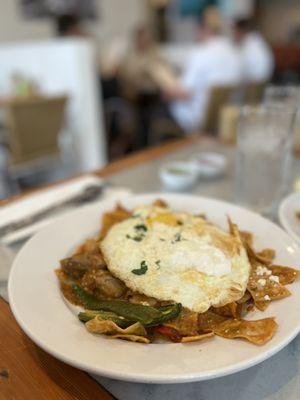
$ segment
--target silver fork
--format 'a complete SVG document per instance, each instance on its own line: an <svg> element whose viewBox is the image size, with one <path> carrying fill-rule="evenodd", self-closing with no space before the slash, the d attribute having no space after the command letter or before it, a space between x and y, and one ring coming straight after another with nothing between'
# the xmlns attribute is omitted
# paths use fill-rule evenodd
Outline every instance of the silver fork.
<svg viewBox="0 0 300 400"><path fill-rule="evenodd" d="M101 185L91 185L86 187L82 191L68 199L59 202L46 208L31 215L23 218L17 221L12 222L5 225L0 228L0 238L8 234L17 230L22 229L28 226L41 220L47 216L60 209L70 206L78 206L82 204L90 202L101 196L106 186L105 183Z"/></svg>

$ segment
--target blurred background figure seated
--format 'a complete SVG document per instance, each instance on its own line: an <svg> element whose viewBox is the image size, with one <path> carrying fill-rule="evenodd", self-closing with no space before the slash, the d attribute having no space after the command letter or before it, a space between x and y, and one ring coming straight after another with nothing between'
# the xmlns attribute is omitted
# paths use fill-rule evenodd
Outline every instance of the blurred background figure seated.
<svg viewBox="0 0 300 400"><path fill-rule="evenodd" d="M83 27L80 18L74 14L62 14L64 15L59 15L56 20L56 28L57 36L66 38L67 37L87 37L88 35L84 28Z"/></svg>
<svg viewBox="0 0 300 400"><path fill-rule="evenodd" d="M132 45L121 62L119 73L122 90L125 97L134 107L137 125L137 134L135 146L138 148L144 147L151 143L153 136L154 120L163 117L166 110L166 106L163 98L163 94L176 88L178 84L177 78L175 73L160 52L158 47L149 28L145 26L140 26L134 31Z"/></svg>
<svg viewBox="0 0 300 400"><path fill-rule="evenodd" d="M235 21L233 29L234 40L239 48L242 65L242 78L244 82L259 83L270 81L274 71L274 57L270 47L264 38L258 31L254 29L254 25L252 21L248 19L240 19Z"/></svg>
<svg viewBox="0 0 300 400"><path fill-rule="evenodd" d="M169 98L174 100L170 105L170 110L173 117L186 132L192 132L199 131L205 120L205 113L209 101L210 91L214 86L223 85L237 85L241 82L242 76L242 65L239 53L229 38L224 35L221 18L216 8L208 8L200 22L198 29L198 34L199 46L195 48L194 52L186 62L180 81L181 85L178 89L173 92L169 92Z"/></svg>

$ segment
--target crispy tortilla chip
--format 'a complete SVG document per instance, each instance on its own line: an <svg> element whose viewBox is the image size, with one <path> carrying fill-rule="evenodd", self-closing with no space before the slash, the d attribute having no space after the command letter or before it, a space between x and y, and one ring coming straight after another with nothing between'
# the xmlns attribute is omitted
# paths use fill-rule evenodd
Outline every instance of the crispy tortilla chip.
<svg viewBox="0 0 300 400"><path fill-rule="evenodd" d="M242 338L246 339L252 343L259 345L262 345L269 341L274 335L278 325L273 318L266 318L259 320L254 321L238 320L236 319L224 321L223 323L218 325L214 330L215 334L224 338L232 339L237 338Z"/></svg>
<svg viewBox="0 0 300 400"><path fill-rule="evenodd" d="M252 246L245 242L244 245L248 255L249 261L252 267L254 263L254 267L257 262L264 265L268 265L272 262L269 260L259 256L259 254L255 252L255 251Z"/></svg>
<svg viewBox="0 0 300 400"><path fill-rule="evenodd" d="M246 291L243 296L243 297L238 300L237 301L238 304L243 304L249 302L249 300L253 299L252 298L250 293L246 290Z"/></svg>
<svg viewBox="0 0 300 400"><path fill-rule="evenodd" d="M83 244L78 247L77 248L74 254L98 254L100 253L99 240L99 235L95 236L97 237L87 239Z"/></svg>
<svg viewBox="0 0 300 400"><path fill-rule="evenodd" d="M112 321L102 319L98 314L96 317L85 323L87 330L91 333L110 335L127 335L142 336L144 337L148 335L144 327L139 322L135 323L124 329L121 328Z"/></svg>
<svg viewBox="0 0 300 400"><path fill-rule="evenodd" d="M153 202L153 206L164 208L167 208L168 207L168 203L165 201L161 199L158 199Z"/></svg>
<svg viewBox="0 0 300 400"><path fill-rule="evenodd" d="M245 231L240 231L240 236L243 242L249 244L247 245L252 246L253 244L253 234L251 232Z"/></svg>
<svg viewBox="0 0 300 400"><path fill-rule="evenodd" d="M115 335L109 337L112 339L121 339L130 341L135 342L147 344L151 343L150 342L150 340L148 338L141 336L132 335L122 334L119 334Z"/></svg>
<svg viewBox="0 0 300 400"><path fill-rule="evenodd" d="M241 318L243 308L242 303L238 304L237 302L233 302L220 307L214 307L212 308L213 312L217 314L225 317L234 318Z"/></svg>
<svg viewBox="0 0 300 400"><path fill-rule="evenodd" d="M254 301L255 305L259 310L264 311L268 306L271 301L280 299L286 297L290 295L290 291L286 288L280 282L276 282L271 269L257 262L252 262L252 268L248 282L247 289L250 293Z"/></svg>
<svg viewBox="0 0 300 400"><path fill-rule="evenodd" d="M267 248L255 254L262 260L266 260L264 261L268 264L272 262L275 257L276 253L274 249L268 248Z"/></svg>
<svg viewBox="0 0 300 400"><path fill-rule="evenodd" d="M293 268L284 266L276 265L272 265L269 267L271 270L273 275L278 276L279 280L282 285L285 285L293 283L296 279L300 277L300 271Z"/></svg>
<svg viewBox="0 0 300 400"><path fill-rule="evenodd" d="M102 227L99 235L101 239L103 239L111 227L117 223L118 223L130 217L131 216L131 212L122 207L119 203L117 206L112 212L108 212L103 215L102 222Z"/></svg>
<svg viewBox="0 0 300 400"><path fill-rule="evenodd" d="M183 309L177 318L174 319L166 322L162 325L167 326L176 329L179 333L180 335L187 336L194 336L198 334L198 313L190 311L186 309Z"/></svg>
<svg viewBox="0 0 300 400"><path fill-rule="evenodd" d="M225 317L217 314L209 310L204 313L199 314L198 317L198 329L202 332L206 332L213 331L215 327L219 325L228 319L228 318Z"/></svg>
<svg viewBox="0 0 300 400"><path fill-rule="evenodd" d="M210 338L214 336L214 333L212 332L208 332L210 333L200 334L202 335L188 336L182 337L181 342L182 343L186 343L198 341L208 338Z"/></svg>

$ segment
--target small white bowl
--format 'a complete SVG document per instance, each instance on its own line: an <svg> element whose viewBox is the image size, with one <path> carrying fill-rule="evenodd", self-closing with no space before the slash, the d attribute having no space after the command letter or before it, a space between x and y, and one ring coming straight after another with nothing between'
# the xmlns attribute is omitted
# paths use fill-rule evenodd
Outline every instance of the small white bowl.
<svg viewBox="0 0 300 400"><path fill-rule="evenodd" d="M225 156L221 153L209 152L201 152L194 156L189 161L194 164L198 171L198 176L201 177L210 178L222 176L225 172L227 167L227 160Z"/></svg>
<svg viewBox="0 0 300 400"><path fill-rule="evenodd" d="M174 161L163 165L160 169L159 173L160 179L164 186L168 189L174 191L182 191L190 188L195 185L198 179L198 170L194 163L190 162Z"/></svg>

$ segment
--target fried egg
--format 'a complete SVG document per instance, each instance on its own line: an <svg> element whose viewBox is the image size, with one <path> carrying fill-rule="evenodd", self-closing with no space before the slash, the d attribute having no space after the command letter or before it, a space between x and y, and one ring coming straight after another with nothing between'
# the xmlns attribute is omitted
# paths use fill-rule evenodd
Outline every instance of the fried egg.
<svg viewBox="0 0 300 400"><path fill-rule="evenodd" d="M131 217L113 226L109 231L100 245L109 270L122 281L132 290L162 301L174 301L195 312L204 312L211 306L221 306L240 299L246 290L250 272L250 264L237 229L234 225L231 233L227 233L199 216L195 216L187 213L175 212L169 209L155 206L149 206L136 208Z"/></svg>

